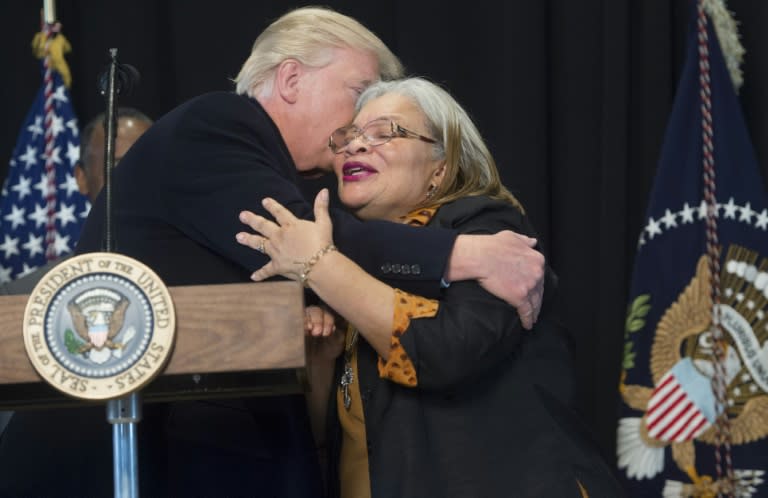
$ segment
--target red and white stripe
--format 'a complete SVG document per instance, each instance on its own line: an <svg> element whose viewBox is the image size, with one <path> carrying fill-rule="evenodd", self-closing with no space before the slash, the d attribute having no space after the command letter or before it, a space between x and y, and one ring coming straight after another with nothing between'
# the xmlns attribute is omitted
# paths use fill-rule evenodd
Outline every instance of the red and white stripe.
<svg viewBox="0 0 768 498"><path fill-rule="evenodd" d="M648 434L656 440L671 442L682 442L694 439L711 425L704 415L694 403L688 395L673 373L669 372L663 377L661 382L653 392L646 414L646 422Z"/></svg>

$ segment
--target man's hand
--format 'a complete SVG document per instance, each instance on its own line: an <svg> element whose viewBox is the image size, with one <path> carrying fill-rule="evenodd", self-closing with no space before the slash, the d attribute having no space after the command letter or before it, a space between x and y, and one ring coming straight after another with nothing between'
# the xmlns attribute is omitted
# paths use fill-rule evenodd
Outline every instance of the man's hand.
<svg viewBox="0 0 768 498"><path fill-rule="evenodd" d="M493 235L462 235L457 238L446 275L447 280L452 281L476 279L485 290L509 303L516 308L524 328L531 329L537 320L542 302L545 270L545 257L533 247L538 243L535 239L506 230Z"/></svg>
<svg viewBox="0 0 768 498"><path fill-rule="evenodd" d="M305 329L308 335L315 337L328 337L335 332L336 328L335 323L335 317L329 310L319 306L310 305L305 308Z"/></svg>
<svg viewBox="0 0 768 498"><path fill-rule="evenodd" d="M305 308L305 329L309 337L309 354L315 359L312 361L333 361L343 352L344 346L344 327L337 331L336 322L336 318L330 309L324 307L312 305Z"/></svg>

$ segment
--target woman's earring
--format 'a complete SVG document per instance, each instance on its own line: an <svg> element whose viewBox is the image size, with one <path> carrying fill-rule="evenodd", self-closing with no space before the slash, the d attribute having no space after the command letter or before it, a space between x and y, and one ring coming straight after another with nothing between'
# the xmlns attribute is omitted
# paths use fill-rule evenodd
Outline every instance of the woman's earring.
<svg viewBox="0 0 768 498"><path fill-rule="evenodd" d="M436 187L434 184L430 184L430 185L426 194L426 198L429 199L431 199L434 195L436 191Z"/></svg>

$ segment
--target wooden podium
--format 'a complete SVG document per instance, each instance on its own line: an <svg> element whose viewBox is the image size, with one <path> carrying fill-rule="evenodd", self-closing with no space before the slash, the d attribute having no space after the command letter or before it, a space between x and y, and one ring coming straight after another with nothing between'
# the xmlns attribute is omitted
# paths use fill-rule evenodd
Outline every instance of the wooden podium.
<svg viewBox="0 0 768 498"><path fill-rule="evenodd" d="M163 373L152 381L140 394L145 402L222 397L301 393L308 389L302 287L296 281L169 287L176 311L177 328L175 344L171 358ZM0 296L0 410L12 410L81 405L88 402L69 398L41 380L28 359L22 335L22 322L28 295Z"/></svg>

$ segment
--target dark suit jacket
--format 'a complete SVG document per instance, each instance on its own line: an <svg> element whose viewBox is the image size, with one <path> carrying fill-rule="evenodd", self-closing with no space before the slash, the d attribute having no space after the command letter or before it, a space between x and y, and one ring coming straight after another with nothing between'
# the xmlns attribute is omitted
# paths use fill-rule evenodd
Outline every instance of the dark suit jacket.
<svg viewBox="0 0 768 498"><path fill-rule="evenodd" d="M134 144L114 172L114 250L146 263L169 285L248 282L250 273L267 262L264 256L235 242L234 235L245 228L238 220L238 213L245 208L265 215L259 202L266 196L273 197L300 217L310 217L313 210L296 185L297 175L289 153L274 123L255 100L221 91L194 98L160 119ZM145 420L139 425L142 496L211 496L318 497L319 477L304 401L300 396L229 401L145 406ZM89 410L16 414L0 444L0 468L6 478L0 479L0 496L102 496L111 494L110 439L102 407ZM422 230L384 222L362 223L342 211L332 212L337 246L369 271L377 275L396 264L409 269L408 273L388 274L390 282L427 295L435 295L456 235L453 230ZM101 192L82 231L76 253L102 250L106 192ZM65 424L80 422L76 430ZM87 464L89 479L82 479Z"/></svg>
<svg viewBox="0 0 768 498"><path fill-rule="evenodd" d="M569 405L573 402L572 372L568 334L556 317L554 295L556 285L552 273L546 283L546 300L536 326L530 331L523 330L515 310L483 290L476 282L454 282L442 295L437 316L413 320L400 339L417 371L418 386L412 389L378 377L377 354L364 340L360 343L358 359L359 378L368 442L372 498L507 498L579 498L579 481L593 498L618 498L622 492ZM431 224L458 229L463 233L493 233L506 228L533 235L527 219L508 203L477 197L458 200L439 209ZM334 397L331 410L332 462L338 462L339 429ZM338 483L337 471L333 468L330 483Z"/></svg>

